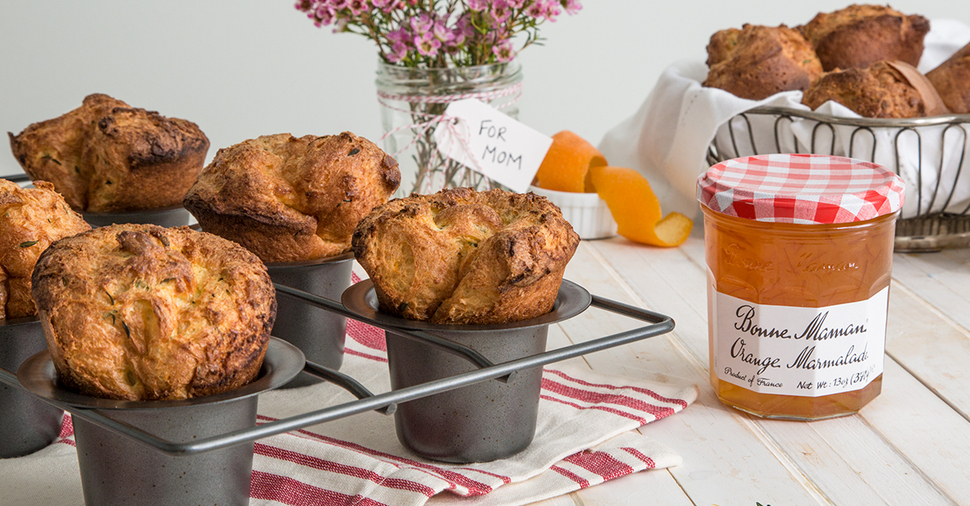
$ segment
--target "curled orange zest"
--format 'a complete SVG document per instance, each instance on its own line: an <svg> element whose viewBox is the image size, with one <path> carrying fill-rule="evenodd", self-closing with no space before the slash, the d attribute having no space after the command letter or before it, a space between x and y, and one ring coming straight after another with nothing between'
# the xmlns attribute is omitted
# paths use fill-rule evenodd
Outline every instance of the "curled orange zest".
<svg viewBox="0 0 970 506"><path fill-rule="evenodd" d="M682 244L690 234L693 224L692 220L683 214L673 212L662 218L660 203L646 179L637 171L627 168L607 166L597 166L590 169L590 179L600 197L605 200L618 226L618 234L638 243L667 247L673 247Z"/></svg>
<svg viewBox="0 0 970 506"><path fill-rule="evenodd" d="M606 159L595 147L573 132L565 130L552 136L553 142L537 172L534 184L541 188L558 191L579 193L595 191L589 181L588 172L591 167L607 165Z"/></svg>

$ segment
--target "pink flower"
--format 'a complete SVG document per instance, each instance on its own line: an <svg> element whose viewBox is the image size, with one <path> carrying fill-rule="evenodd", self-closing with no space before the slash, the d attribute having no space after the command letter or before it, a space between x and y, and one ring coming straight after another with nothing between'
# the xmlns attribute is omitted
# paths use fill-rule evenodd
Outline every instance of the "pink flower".
<svg viewBox="0 0 970 506"><path fill-rule="evenodd" d="M435 38L444 43L447 43L455 39L455 35L449 30L445 24L439 20L435 22L431 32L432 32Z"/></svg>
<svg viewBox="0 0 970 506"><path fill-rule="evenodd" d="M313 14L318 23L317 26L324 25L329 25L334 21L335 15L334 10L330 7L321 4L317 6L317 7Z"/></svg>
<svg viewBox="0 0 970 506"><path fill-rule="evenodd" d="M582 9L582 0L292 0L295 9L301 11L317 26L332 25L334 32L351 32L366 36L376 42L386 61L407 66L423 65L448 67L511 61L521 49L540 39L539 28L543 22L556 20L564 11L572 16Z"/></svg>
<svg viewBox="0 0 970 506"><path fill-rule="evenodd" d="M391 48L391 52L386 55L387 59L392 63L396 63L406 58L409 50L408 46L402 42L395 42Z"/></svg>
<svg viewBox="0 0 970 506"><path fill-rule="evenodd" d="M362 13L368 11L370 7L366 0L350 0L348 4L349 7L354 16L358 16Z"/></svg>
<svg viewBox="0 0 970 506"><path fill-rule="evenodd" d="M501 44L492 47L492 51L500 62L508 62L513 60L515 55L511 40L507 40Z"/></svg>
<svg viewBox="0 0 970 506"><path fill-rule="evenodd" d="M434 27L434 20L426 13L421 13L420 16L411 18L410 23L412 29L416 35L423 35L429 32Z"/></svg>
<svg viewBox="0 0 970 506"><path fill-rule="evenodd" d="M421 55L432 57L437 56L438 51L441 47L441 41L437 40L430 32L414 38L414 44Z"/></svg>
<svg viewBox="0 0 970 506"><path fill-rule="evenodd" d="M465 0L467 6L471 11L480 12L486 10L489 6L489 0Z"/></svg>
<svg viewBox="0 0 970 506"><path fill-rule="evenodd" d="M582 8L582 4L581 6L580 0L567 0L565 7L566 12L570 15L574 15L578 13Z"/></svg>
<svg viewBox="0 0 970 506"><path fill-rule="evenodd" d="M389 14L395 11L403 10L405 6L403 0L371 0L371 2L375 8L379 9L385 13Z"/></svg>
<svg viewBox="0 0 970 506"><path fill-rule="evenodd" d="M393 43L405 43L413 38L406 29L402 27L397 30L392 31L387 34L387 39Z"/></svg>
<svg viewBox="0 0 970 506"><path fill-rule="evenodd" d="M493 26L502 25L512 17L512 10L501 0L496 0L496 3L492 7L490 14L493 22Z"/></svg>
<svg viewBox="0 0 970 506"><path fill-rule="evenodd" d="M466 37L463 31L455 29L452 33L452 39L448 42L448 46L452 47L456 47L461 45L465 43Z"/></svg>
<svg viewBox="0 0 970 506"><path fill-rule="evenodd" d="M460 32L467 37L471 37L476 31L471 21L471 13L465 13L458 19L455 25L455 33Z"/></svg>
<svg viewBox="0 0 970 506"><path fill-rule="evenodd" d="M459 46L463 44L475 34L474 28L471 24L468 13L466 13L459 18L452 30L452 38L450 44L452 46Z"/></svg>
<svg viewBox="0 0 970 506"><path fill-rule="evenodd" d="M536 0L526 8L526 14L531 17L538 19L544 18L546 10L546 6L544 0Z"/></svg>
<svg viewBox="0 0 970 506"><path fill-rule="evenodd" d="M559 0L537 0L536 3L542 2L544 11L541 16L541 17L553 23L561 13L561 5Z"/></svg>

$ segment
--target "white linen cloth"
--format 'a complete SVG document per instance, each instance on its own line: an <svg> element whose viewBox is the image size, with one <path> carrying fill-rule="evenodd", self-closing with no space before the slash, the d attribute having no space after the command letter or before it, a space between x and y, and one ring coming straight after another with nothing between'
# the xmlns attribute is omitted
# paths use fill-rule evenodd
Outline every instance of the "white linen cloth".
<svg viewBox="0 0 970 506"><path fill-rule="evenodd" d="M730 120L742 112L764 105L810 111L801 103L802 91L779 93L760 101L742 99L720 89L701 87L708 70L705 62L679 61L668 67L636 113L609 131L598 147L611 165L634 168L646 177L658 198L665 214L674 211L696 218L700 215L696 199L696 180L708 167L706 156L708 147L717 135L718 145L728 158L753 155L747 127L741 120ZM942 136L943 126L921 128L919 139L913 133L903 133L898 139L900 153L898 171L894 145L899 128L876 129L876 154L873 161L897 172L908 186L902 218L944 210L960 212L970 204L970 167L958 175L961 147L970 151L970 139L954 129ZM956 20L931 20L931 29L924 41L925 48L918 69L925 73L937 66L970 41L970 27ZM781 122L781 151L775 148L774 117L751 115L751 128L758 153L793 152L793 135L798 138L803 154L812 144L814 121L795 118L791 124ZM857 133L850 152L852 127L836 127L835 154L869 160L872 152L872 136ZM836 102L827 102L815 112L855 118L860 116ZM823 131L818 134L813 152L829 154L832 140L830 132ZM732 149L729 127L733 128L739 153ZM955 196L947 203L945 197L955 185ZM963 165L970 165L969 154ZM945 151L942 168L940 158Z"/></svg>

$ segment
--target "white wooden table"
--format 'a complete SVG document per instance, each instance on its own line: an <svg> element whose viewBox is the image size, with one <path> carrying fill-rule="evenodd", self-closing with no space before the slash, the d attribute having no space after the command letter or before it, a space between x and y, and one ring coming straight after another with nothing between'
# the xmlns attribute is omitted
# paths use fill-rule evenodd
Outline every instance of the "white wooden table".
<svg viewBox="0 0 970 506"><path fill-rule="evenodd" d="M637 473L568 495L538 503L542 506L644 505L648 504L741 506L844 505L917 505L970 504L970 250L894 255L883 390L881 395L855 415L813 422L763 420L722 406L708 380L708 342L705 262L702 236L697 229L687 243L676 249L645 247L620 238L582 242L565 276L585 286L589 292L673 316L677 325L672 333L574 359L609 374L696 383L701 392L697 401L680 414L640 427L641 432L670 446L683 457L683 464L669 469ZM560 346L636 326L636 322L593 309L550 331L551 346Z"/></svg>

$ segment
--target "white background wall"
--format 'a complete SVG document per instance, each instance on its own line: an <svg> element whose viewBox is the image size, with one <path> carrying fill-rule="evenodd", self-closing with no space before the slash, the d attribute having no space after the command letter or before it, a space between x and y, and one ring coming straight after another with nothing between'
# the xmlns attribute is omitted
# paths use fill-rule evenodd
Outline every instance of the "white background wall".
<svg viewBox="0 0 970 506"><path fill-rule="evenodd" d="M57 116L80 105L85 94L103 92L136 106L195 121L212 141L208 159L221 147L263 134L290 132L297 135L337 133L346 129L376 141L381 135L374 83L376 51L369 41L357 35L332 33L330 27L317 28L293 7L293 0L0 0L0 130L18 133L30 123ZM526 79L519 120L548 135L569 128L596 144L607 131L637 110L666 65L679 59L705 60L705 47L712 32L744 23L793 26L807 22L818 12L836 10L851 3L847 0L820 0L813 2L762 0L735 2L716 0L585 0L582 12L543 26L544 46L530 47L520 55ZM970 24L970 2L963 0L896 0L890 5L908 14L917 13L930 18L954 18ZM0 149L0 175L20 172L5 141Z"/></svg>

